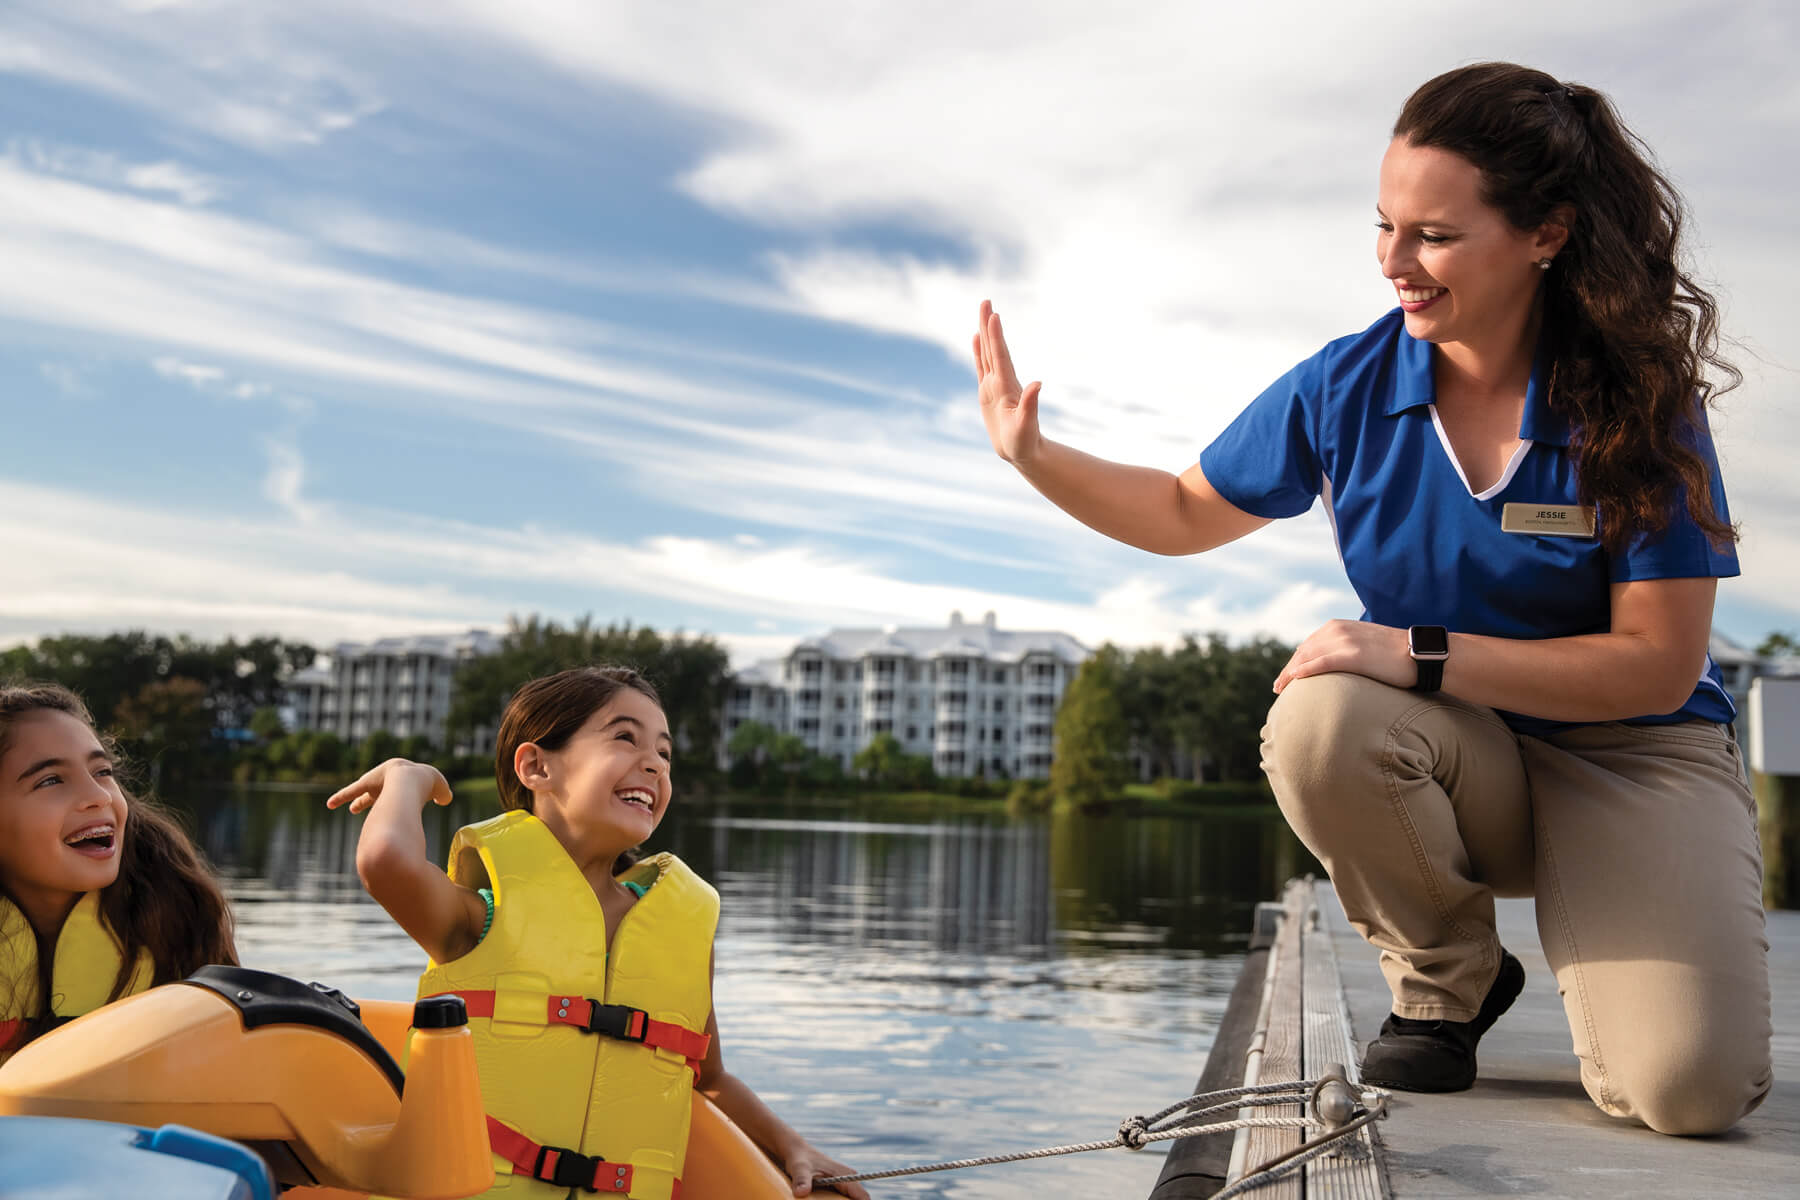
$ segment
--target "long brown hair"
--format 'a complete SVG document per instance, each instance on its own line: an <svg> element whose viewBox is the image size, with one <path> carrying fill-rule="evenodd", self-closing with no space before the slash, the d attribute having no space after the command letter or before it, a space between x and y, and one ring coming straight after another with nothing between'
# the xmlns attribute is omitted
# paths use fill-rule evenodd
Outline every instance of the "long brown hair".
<svg viewBox="0 0 1800 1200"><path fill-rule="evenodd" d="M128 812L120 842L120 869L116 880L100 892L100 912L121 946L121 967L110 988L109 999L118 999L129 984L140 951L148 951L153 965L153 986L175 981L208 964L237 964L231 917L220 887L173 815L151 801L126 794ZM78 695L56 684L22 682L0 685L0 757L5 754L14 721L31 713L47 711L65 713L95 728L89 711ZM45 1012L26 1023L23 1040L14 1039L13 1049L51 1027L52 955L38 954L39 995L44 998ZM118 771L121 765L110 739L100 737Z"/></svg>
<svg viewBox="0 0 1800 1200"><path fill-rule="evenodd" d="M1563 205L1575 212L1569 238L1545 274L1544 325L1550 359L1550 404L1569 420L1581 501L1599 506L1602 539L1610 552L1621 552L1635 537L1665 531L1680 504L1716 545L1731 545L1738 537L1714 501L1708 464L1698 451L1704 407L1714 395L1741 383L1741 373L1717 355L1718 315L1716 300L1683 269L1678 249L1685 212L1680 196L1603 94L1580 84L1566 84L1543 72L1507 63L1480 63L1443 73L1414 91L1392 130L1415 146L1451 150L1481 170L1486 201L1522 232L1538 229ZM1709 367L1725 384L1717 389L1707 377Z"/></svg>
<svg viewBox="0 0 1800 1200"><path fill-rule="evenodd" d="M548 751L560 750L591 716L625 689L636 690L661 708L660 696L646 677L630 667L604 665L575 668L532 680L515 691L503 714L496 739L495 776L502 807L533 812L534 796L518 777L514 765L517 749L528 742ZM636 860L635 854L628 850L616 860L612 871L617 875Z"/></svg>

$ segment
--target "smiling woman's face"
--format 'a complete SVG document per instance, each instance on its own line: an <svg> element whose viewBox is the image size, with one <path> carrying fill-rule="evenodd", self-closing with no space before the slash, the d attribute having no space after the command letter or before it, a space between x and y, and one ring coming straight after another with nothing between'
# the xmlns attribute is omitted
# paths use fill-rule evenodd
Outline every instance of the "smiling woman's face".
<svg viewBox="0 0 1800 1200"><path fill-rule="evenodd" d="M49 911L83 893L106 887L117 878L128 807L111 759L91 728L80 719L61 711L41 710L21 715L8 724L4 755L0 755L0 883L30 914Z"/></svg>
<svg viewBox="0 0 1800 1200"><path fill-rule="evenodd" d="M1536 231L1520 231L1483 200L1481 170L1456 153L1395 138L1383 158L1379 186L1377 257L1385 277L1394 285L1411 336L1434 343L1480 341L1499 332L1524 328L1543 276L1537 261L1556 252L1565 235L1552 225Z"/></svg>

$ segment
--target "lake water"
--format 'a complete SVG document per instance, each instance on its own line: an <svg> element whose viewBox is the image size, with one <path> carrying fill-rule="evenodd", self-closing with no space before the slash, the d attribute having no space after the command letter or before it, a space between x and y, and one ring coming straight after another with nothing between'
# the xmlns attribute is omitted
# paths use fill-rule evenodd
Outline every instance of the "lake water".
<svg viewBox="0 0 1800 1200"><path fill-rule="evenodd" d="M1154 1111L1187 1095L1200 1071L1245 950L1252 908L1291 875L1317 869L1271 810L1215 810L1176 817L910 818L858 809L853 803L678 802L649 848L673 850L720 890L723 908L716 944L716 1007L726 1065L817 1146L864 1171L1112 1137L1122 1117ZM359 818L324 810L320 793L245 791L199 798L189 807L206 850L228 880L244 964L339 986L354 997L411 999L424 956L361 890L352 865ZM1139 1153L1115 1150L876 1182L874 1196L1036 1200L1045 1194L1146 1197L1160 1169L1166 1143ZM455 827L488 815L459 805L426 813L431 852L441 861Z"/></svg>

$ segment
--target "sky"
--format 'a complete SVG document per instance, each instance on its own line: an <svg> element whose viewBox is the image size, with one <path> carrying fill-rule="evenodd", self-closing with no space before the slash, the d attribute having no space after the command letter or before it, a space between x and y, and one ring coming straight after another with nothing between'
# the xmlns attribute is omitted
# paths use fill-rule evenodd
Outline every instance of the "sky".
<svg viewBox="0 0 1800 1200"><path fill-rule="evenodd" d="M1168 643L1190 631L1299 640L1326 619L1358 615L1319 509L1196 559L1164 559L1106 541L1042 501L990 448L980 423L968 343L982 298L999 307L1022 377L1042 379L1045 431L1094 454L1178 471L1264 387L1330 339L1363 329L1394 304L1373 258L1376 169L1395 115L1410 90L1439 71L1484 58L1521 61L1608 92L1689 201L1691 263L1722 299L1729 354L1747 377L1713 415L1744 574L1721 585L1715 627L1745 644L1800 627L1800 405L1800 226L1792 217L1800 167L1800 9L1788 3L1383 4L732 2L8 0L0 30L0 646L59 632L141 628L208 638L266 633L317 643L489 627L532 613L714 635L741 665L836 626L928 625L994 611L1002 628L1062 629L1094 645Z"/></svg>

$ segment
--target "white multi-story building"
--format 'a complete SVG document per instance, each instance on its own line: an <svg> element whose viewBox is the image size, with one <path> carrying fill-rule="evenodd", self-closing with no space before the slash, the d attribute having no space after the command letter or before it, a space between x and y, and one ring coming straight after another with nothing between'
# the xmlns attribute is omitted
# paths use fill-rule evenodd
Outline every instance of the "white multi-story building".
<svg viewBox="0 0 1800 1200"><path fill-rule="evenodd" d="M876 734L891 733L907 754L929 755L938 774L951 777L1044 778L1050 773L1054 716L1063 691L1092 652L1065 632L1000 630L991 611L977 625L953 612L946 628L839 629L799 643L783 658L767 660L735 674L727 684L720 766L728 766L730 736L744 721L754 720L799 737L811 751L836 758L845 769Z"/></svg>
<svg viewBox="0 0 1800 1200"><path fill-rule="evenodd" d="M455 669L468 659L498 650L501 639L481 629L461 634L386 638L368 643L339 643L309 667L295 673L287 682L287 700L295 730L329 731L348 741L358 741L382 728L402 738L423 735L436 747L444 747Z"/></svg>

